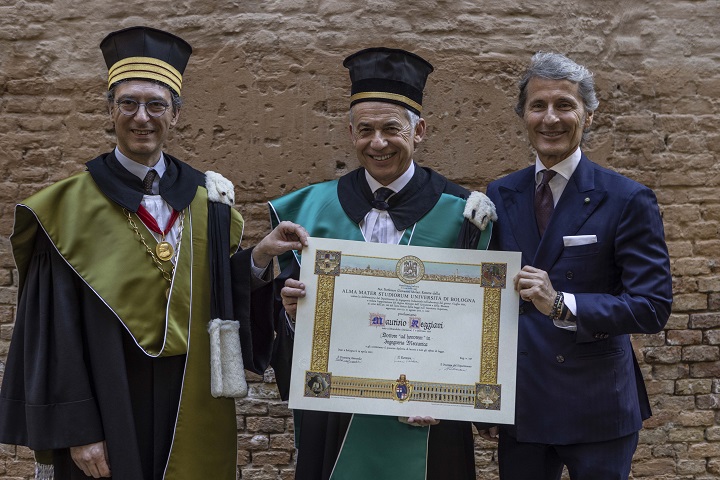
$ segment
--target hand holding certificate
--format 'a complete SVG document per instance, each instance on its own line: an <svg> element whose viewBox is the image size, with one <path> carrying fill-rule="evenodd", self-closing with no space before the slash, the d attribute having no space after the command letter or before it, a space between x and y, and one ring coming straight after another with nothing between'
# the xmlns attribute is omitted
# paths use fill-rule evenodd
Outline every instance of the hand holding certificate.
<svg viewBox="0 0 720 480"><path fill-rule="evenodd" d="M512 278L520 269L519 253L428 248L312 238L302 256L301 281L306 285L306 296L298 302L289 407L303 409L405 416L411 415L495 423L512 423L514 418L518 304L518 297L512 286Z"/></svg>

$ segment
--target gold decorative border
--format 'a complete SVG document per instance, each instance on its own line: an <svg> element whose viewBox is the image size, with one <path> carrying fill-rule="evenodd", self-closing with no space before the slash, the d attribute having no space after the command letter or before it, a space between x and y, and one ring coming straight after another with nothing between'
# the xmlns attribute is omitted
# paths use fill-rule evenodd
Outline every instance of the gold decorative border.
<svg viewBox="0 0 720 480"><path fill-rule="evenodd" d="M485 288L484 296L483 315L483 330L481 343L480 383L489 384L497 384L499 356L499 332L500 314L501 292L501 288Z"/></svg>
<svg viewBox="0 0 720 480"><path fill-rule="evenodd" d="M312 353L310 367L311 371L328 371L328 366L329 352L332 317L332 310L334 299L335 276L318 275L317 296L315 310L315 318L313 336Z"/></svg>
<svg viewBox="0 0 720 480"><path fill-rule="evenodd" d="M323 250L318 250L315 257L314 272L318 277L314 328L310 367L313 372L327 372L328 368L330 339L332 320L332 313L335 289L335 277L340 274L342 255L341 251Z"/></svg>

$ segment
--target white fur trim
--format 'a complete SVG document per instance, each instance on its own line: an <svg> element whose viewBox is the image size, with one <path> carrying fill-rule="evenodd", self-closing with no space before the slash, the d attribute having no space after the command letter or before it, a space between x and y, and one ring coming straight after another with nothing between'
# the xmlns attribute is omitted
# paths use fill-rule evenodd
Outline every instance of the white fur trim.
<svg viewBox="0 0 720 480"><path fill-rule="evenodd" d="M467 200L463 216L475 225L482 231L486 228L490 221L497 221L497 216L495 206L493 202L484 194L480 192L473 191Z"/></svg>
<svg viewBox="0 0 720 480"><path fill-rule="evenodd" d="M54 480L54 466L47 464L35 463L35 480Z"/></svg>
<svg viewBox="0 0 720 480"><path fill-rule="evenodd" d="M208 199L215 202L224 203L232 207L234 204L234 186L232 182L216 172L210 171L205 172L206 183L206 187L208 194Z"/></svg>
<svg viewBox="0 0 720 480"><path fill-rule="evenodd" d="M241 398L247 396L248 390L242 357L239 333L239 321L229 320L213 319L209 324L208 329L210 337L211 394L215 397Z"/></svg>

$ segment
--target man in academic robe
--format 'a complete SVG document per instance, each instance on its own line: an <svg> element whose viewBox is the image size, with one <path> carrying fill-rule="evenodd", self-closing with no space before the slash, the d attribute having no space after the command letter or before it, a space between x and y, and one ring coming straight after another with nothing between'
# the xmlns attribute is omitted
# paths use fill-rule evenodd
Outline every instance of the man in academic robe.
<svg viewBox="0 0 720 480"><path fill-rule="evenodd" d="M283 223L251 250L239 249L244 220L233 207L234 186L214 171L203 174L161 150L180 114L182 77L191 52L190 44L172 34L147 27L133 27L109 34L100 45L109 70L108 105L117 136L117 148L88 162L86 170L38 192L17 207L12 244L19 275L17 316L0 396L0 442L25 445L36 451L38 478L77 479L108 477L125 480L193 480L204 478L235 480L237 439L234 398L247 392L243 367L261 374L269 362L274 334L269 312L273 286L266 270L275 255L306 243L306 232L295 224Z"/></svg>
<svg viewBox="0 0 720 480"><path fill-rule="evenodd" d="M475 192L470 202L465 201L470 193L431 169L422 167L413 161L415 149L425 136L427 122L421 117L423 88L433 67L419 56L402 50L385 48L370 48L349 56L343 64L350 70L352 89L349 132L361 167L336 180L309 186L270 202L272 224L288 220L304 225L311 236L393 244L438 247L486 248L491 234L494 208L484 195ZM296 444L298 448L296 480L309 480L388 478L400 471L404 478L440 480L475 480L474 447L471 423L420 417L399 418L368 415L356 415L310 411L295 411ZM288 398L297 299L304 294L304 285L299 282L299 258L289 253L280 258L283 271L276 281L279 294L276 309L277 340L272 361L282 398ZM393 447L406 446L414 441L419 446L408 456L397 455Z"/></svg>
<svg viewBox="0 0 720 480"><path fill-rule="evenodd" d="M521 252L523 268L513 281L521 299L519 322L517 384L515 425L500 427L499 450L500 478L510 480L559 480L565 465L572 480L627 480L642 423L651 413L645 385L633 351L630 333L654 334L662 330L669 317L672 300L672 281L661 216L654 193L647 187L592 162L581 150L582 137L591 125L598 104L591 71L559 53L537 53L521 81L516 112L524 121L529 140L537 155L535 164L489 184L487 193L497 207L499 217L490 247L494 249Z"/></svg>

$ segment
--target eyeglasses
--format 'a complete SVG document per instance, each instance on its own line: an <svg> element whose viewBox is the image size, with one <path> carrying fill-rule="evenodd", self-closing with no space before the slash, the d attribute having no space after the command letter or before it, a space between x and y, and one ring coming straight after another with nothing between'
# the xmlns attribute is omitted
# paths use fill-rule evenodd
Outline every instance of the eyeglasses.
<svg viewBox="0 0 720 480"><path fill-rule="evenodd" d="M119 110L123 115L132 116L138 112L140 106L144 106L148 115L152 117L160 117L165 113L169 105L161 101L140 102L130 99L123 99L115 102L117 105Z"/></svg>

